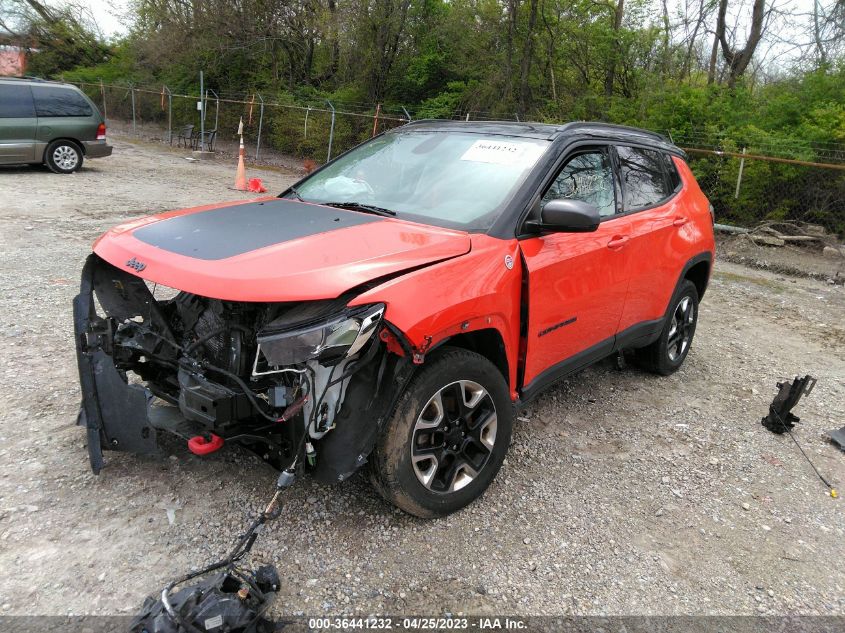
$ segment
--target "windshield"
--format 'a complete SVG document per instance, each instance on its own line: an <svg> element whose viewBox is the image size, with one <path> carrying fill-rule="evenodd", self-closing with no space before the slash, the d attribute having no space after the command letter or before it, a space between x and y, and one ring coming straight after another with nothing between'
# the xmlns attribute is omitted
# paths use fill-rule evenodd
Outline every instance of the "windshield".
<svg viewBox="0 0 845 633"><path fill-rule="evenodd" d="M344 204L354 203L361 211L361 204L376 208L376 212L393 212L400 218L450 228L469 230L485 230L490 227L550 143L544 140L457 132L404 132L384 135L353 150L299 184L293 194L308 202Z"/></svg>

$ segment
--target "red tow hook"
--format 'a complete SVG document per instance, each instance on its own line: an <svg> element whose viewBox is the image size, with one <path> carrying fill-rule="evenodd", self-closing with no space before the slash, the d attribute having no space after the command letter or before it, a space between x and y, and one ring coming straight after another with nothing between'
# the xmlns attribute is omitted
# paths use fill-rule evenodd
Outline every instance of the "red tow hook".
<svg viewBox="0 0 845 633"><path fill-rule="evenodd" d="M219 450L224 444L223 438L210 432L210 440L206 440L203 436L196 436L188 440L188 447L190 451L196 455L203 456Z"/></svg>

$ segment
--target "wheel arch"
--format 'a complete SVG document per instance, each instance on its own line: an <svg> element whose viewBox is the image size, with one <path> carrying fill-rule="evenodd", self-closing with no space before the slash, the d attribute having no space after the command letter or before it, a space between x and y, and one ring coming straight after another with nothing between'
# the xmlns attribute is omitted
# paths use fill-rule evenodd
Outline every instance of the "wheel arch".
<svg viewBox="0 0 845 633"><path fill-rule="evenodd" d="M42 162L47 162L47 153L51 145L58 141L63 141L71 143L77 148L82 156L85 156L85 151L84 144L78 140L71 137L59 136L61 137L54 138L47 142L44 148L42 158Z"/></svg>
<svg viewBox="0 0 845 633"><path fill-rule="evenodd" d="M506 383L510 384L509 366L504 338L499 330L491 327L457 334L444 338L436 347L445 346L455 347L475 352L488 359L501 373Z"/></svg>
<svg viewBox="0 0 845 633"><path fill-rule="evenodd" d="M713 263L713 254L709 251L705 251L694 256L687 261L682 270L666 309L668 311L671 307L671 301L684 281L689 280L695 285L700 301L703 296L708 285Z"/></svg>
<svg viewBox="0 0 845 633"><path fill-rule="evenodd" d="M706 290L709 281L712 265L712 259L708 258L697 261L688 267L684 274L683 278L692 282L695 286L700 300L702 299Z"/></svg>

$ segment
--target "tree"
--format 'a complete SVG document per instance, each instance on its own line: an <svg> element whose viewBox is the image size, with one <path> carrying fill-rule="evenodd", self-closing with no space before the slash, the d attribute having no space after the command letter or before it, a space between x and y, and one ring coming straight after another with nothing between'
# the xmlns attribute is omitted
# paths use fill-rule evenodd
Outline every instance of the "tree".
<svg viewBox="0 0 845 633"><path fill-rule="evenodd" d="M87 8L70 2L58 8L50 6L36 0L3 0L0 4L0 27L10 33L15 33L19 41L28 52L29 61L28 68L31 73L44 76L52 76L76 67L96 65L108 59L110 52Z"/></svg>
<svg viewBox="0 0 845 633"><path fill-rule="evenodd" d="M733 87L746 70L751 61L764 32L764 24L767 14L765 8L765 0L754 0L752 10L750 30L744 48L733 48L727 39L726 18L728 0L720 0L716 28L716 36L721 46L722 54L727 66L728 77L727 81L728 87Z"/></svg>

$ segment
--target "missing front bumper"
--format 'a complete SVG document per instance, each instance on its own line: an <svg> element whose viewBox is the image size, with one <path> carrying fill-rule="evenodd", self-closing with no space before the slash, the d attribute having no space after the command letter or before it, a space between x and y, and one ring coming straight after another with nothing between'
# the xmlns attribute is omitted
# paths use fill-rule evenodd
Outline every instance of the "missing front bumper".
<svg viewBox="0 0 845 633"><path fill-rule="evenodd" d="M78 420L78 424L87 428L89 460L93 471L97 475L103 467L103 449L126 451L146 455L158 455L156 432L149 419L152 392L140 385L128 384L118 371L109 352L111 334L108 323L97 315L93 296L95 273L100 259L92 254L88 258L83 269L80 290L73 303L75 338L82 399ZM118 271L113 282L122 286L126 283L135 284L144 282Z"/></svg>

